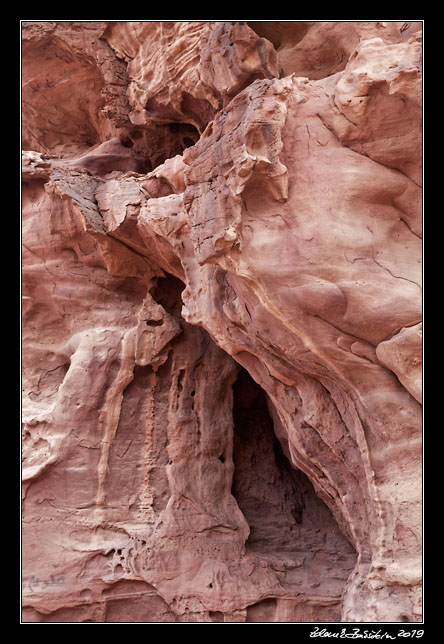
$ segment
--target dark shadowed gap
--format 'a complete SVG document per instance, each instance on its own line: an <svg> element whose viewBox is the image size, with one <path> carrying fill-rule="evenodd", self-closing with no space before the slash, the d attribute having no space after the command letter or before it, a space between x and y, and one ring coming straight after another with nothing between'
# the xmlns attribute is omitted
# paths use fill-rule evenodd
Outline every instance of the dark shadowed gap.
<svg viewBox="0 0 444 644"><path fill-rule="evenodd" d="M195 144L200 139L200 133L196 126L187 122L172 121L170 122L156 122L121 128L120 141L124 147L132 150L139 163L138 172L142 174L151 172L165 161L178 155L182 155L185 149Z"/></svg>
<svg viewBox="0 0 444 644"><path fill-rule="evenodd" d="M183 303L181 298L181 294L185 287L185 284L179 279L170 274L166 274L166 277L158 278L155 286L149 291L155 301L159 304L169 313L176 316L180 316Z"/></svg>
<svg viewBox="0 0 444 644"><path fill-rule="evenodd" d="M274 550L290 547L292 540L296 540L304 506L304 488L300 479L303 474L291 466L284 454L279 442L274 433L273 422L268 409L265 392L251 377L247 371L242 368L233 387L233 414L234 428L233 451L234 471L232 492L250 527L251 532L247 544L251 549Z"/></svg>
<svg viewBox="0 0 444 644"><path fill-rule="evenodd" d="M232 492L251 529L246 548L259 553L271 553L292 557L305 552L324 552L328 542L330 550L337 552L339 557L347 561L346 566L354 564L354 550L339 528L332 514L325 504L317 495L311 482L303 472L291 464L274 432L273 422L268 408L266 394L243 367L233 387L233 418L234 424L233 447L234 472L232 486Z"/></svg>

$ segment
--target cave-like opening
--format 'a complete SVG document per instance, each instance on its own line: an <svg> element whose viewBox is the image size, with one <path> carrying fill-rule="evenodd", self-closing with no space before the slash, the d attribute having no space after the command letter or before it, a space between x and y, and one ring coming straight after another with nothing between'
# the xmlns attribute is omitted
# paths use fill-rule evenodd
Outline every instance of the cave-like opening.
<svg viewBox="0 0 444 644"><path fill-rule="evenodd" d="M303 488L300 481L300 473L289 464L274 433L272 420L267 404L266 395L263 389L257 384L246 370L242 368L233 387L233 418L234 426L233 449L234 472L232 488L232 492L250 527L250 534L247 546L252 549L264 551L284 549L297 539L298 524L300 524L305 501Z"/></svg>
<svg viewBox="0 0 444 644"><path fill-rule="evenodd" d="M120 139L123 146L131 148L134 154L143 160L140 173L148 173L164 163L167 159L183 154L185 149L196 144L200 137L199 131L195 125L187 122L171 121L173 122L155 122L139 125L134 125L129 128L123 128Z"/></svg>
<svg viewBox="0 0 444 644"><path fill-rule="evenodd" d="M181 298L181 294L185 287L185 285L181 280L166 272L165 277L157 278L156 283L150 291L150 293L155 301L163 307L168 313L177 317L181 317L181 311L183 303Z"/></svg>
<svg viewBox="0 0 444 644"><path fill-rule="evenodd" d="M271 403L266 393L242 367L233 386L233 420L234 424L233 447L234 472L232 486L232 492L250 527L250 534L246 546L249 551L293 559L303 554L308 562L325 553L333 554L351 570L354 559L354 550L339 528L329 509L317 495L311 482L303 472L291 464L274 432L273 420L268 407Z"/></svg>

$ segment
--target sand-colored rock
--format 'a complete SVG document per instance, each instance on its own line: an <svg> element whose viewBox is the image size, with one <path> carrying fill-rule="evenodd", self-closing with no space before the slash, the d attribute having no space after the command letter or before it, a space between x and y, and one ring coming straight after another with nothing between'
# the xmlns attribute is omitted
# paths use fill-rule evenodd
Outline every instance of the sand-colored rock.
<svg viewBox="0 0 444 644"><path fill-rule="evenodd" d="M421 25L404 23L204 22L24 23L23 288L23 621L28 622L421 622L421 456L421 260ZM84 104L72 99L75 89L85 87ZM68 127L49 124L55 113ZM48 82L47 100L39 90Z"/></svg>
<svg viewBox="0 0 444 644"><path fill-rule="evenodd" d="M133 123L165 122L190 123L200 132L213 117L215 113L246 85L256 78L271 78L278 74L276 52L269 41L260 37L244 23L212 22L118 22L109 24L104 33L104 37L119 57L128 62L128 73L131 79L128 94L131 106L130 118Z"/></svg>

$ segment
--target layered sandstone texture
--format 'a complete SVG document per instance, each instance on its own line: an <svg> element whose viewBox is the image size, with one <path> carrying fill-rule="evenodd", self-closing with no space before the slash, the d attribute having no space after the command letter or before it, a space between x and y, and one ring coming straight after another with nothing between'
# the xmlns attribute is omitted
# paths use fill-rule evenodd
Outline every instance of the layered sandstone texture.
<svg viewBox="0 0 444 644"><path fill-rule="evenodd" d="M22 198L23 528L22 536L23 622L265 622L419 622L421 618L421 273L421 22L47 22L22 23L23 194Z"/></svg>

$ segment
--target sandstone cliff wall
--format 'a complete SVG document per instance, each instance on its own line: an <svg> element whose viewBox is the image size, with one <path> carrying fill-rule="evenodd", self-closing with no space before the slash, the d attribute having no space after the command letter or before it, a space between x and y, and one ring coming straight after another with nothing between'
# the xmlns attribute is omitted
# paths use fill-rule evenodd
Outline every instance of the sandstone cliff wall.
<svg viewBox="0 0 444 644"><path fill-rule="evenodd" d="M421 313L421 177L421 24L401 22L27 22L22 25L23 192L22 197L23 527L22 536L24 622L396 622L421 620Z"/></svg>

